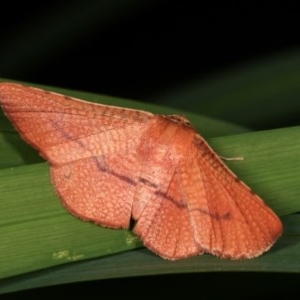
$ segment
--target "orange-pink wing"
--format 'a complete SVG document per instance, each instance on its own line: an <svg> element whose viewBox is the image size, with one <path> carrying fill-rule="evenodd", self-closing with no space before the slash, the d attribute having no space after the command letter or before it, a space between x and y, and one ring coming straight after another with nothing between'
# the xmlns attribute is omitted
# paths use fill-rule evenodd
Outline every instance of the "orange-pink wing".
<svg viewBox="0 0 300 300"><path fill-rule="evenodd" d="M195 240L205 251L226 258L236 259L256 257L269 249L282 233L282 225L280 220L277 216L263 201L263 200L233 174L200 136L196 134L190 162L183 162L181 169L181 178L180 182L183 183L181 188L185 191L187 208L189 212L194 234Z"/></svg>
<svg viewBox="0 0 300 300"><path fill-rule="evenodd" d="M154 116L150 113L90 103L65 96L18 84L0 83L0 102L4 111L25 140L40 151L41 155L50 162L53 183L64 204L76 215L87 220L92 220L104 226L125 228L129 227L134 192L140 167L135 150L145 129Z"/></svg>

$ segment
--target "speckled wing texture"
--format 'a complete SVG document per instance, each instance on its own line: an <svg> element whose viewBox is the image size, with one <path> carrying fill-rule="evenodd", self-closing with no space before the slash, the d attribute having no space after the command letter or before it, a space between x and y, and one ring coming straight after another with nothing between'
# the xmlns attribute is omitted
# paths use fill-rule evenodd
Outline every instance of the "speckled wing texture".
<svg viewBox="0 0 300 300"><path fill-rule="evenodd" d="M0 83L0 103L4 111L24 139L39 151L42 156L50 162L52 179L57 193L68 210L81 219L94 222L100 225L112 228L129 228L132 220L135 221L134 231L143 241L146 247L166 259L178 259L202 254L206 252L225 258L238 259L256 257L269 249L282 233L282 224L274 212L248 187L235 176L202 138L190 125L188 120L180 116L162 116L143 111L96 104L27 86L11 83Z"/></svg>

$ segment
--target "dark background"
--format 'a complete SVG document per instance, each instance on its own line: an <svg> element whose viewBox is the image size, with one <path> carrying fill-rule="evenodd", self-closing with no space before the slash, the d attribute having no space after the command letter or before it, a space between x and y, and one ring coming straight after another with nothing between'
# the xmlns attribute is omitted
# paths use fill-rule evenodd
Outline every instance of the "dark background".
<svg viewBox="0 0 300 300"><path fill-rule="evenodd" d="M297 297L297 290L299 283L299 276L291 274L257 273L200 273L196 274L183 274L175 275L153 276L119 279L112 279L92 282L84 282L73 284L35 289L3 295L0 298L6 300L43 299L47 296L51 297L67 297L71 299L116 299L119 297L123 299L197 299L205 300L216 299L231 299L235 300L246 299L289 299L296 292L294 297Z"/></svg>
<svg viewBox="0 0 300 300"><path fill-rule="evenodd" d="M42 1L35 3L26 2L20 3L8 2L1 8L0 77L94 92L144 101L154 101L155 96L194 78L204 78L233 67L268 57L275 54L296 49L300 46L299 29L299 1L288 1L284 3L264 2L248 2L238 3L227 1L222 4L215 1L206 2L142 1L127 0L103 1L86 0L59 3ZM164 276L117 279L60 286L19 293L11 295L11 299L23 299L35 296L57 295L83 292L88 297L112 297L120 292L122 296L129 296L143 298L148 295L170 297L179 293L187 297L196 297L200 299L207 299L215 296L237 298L251 296L257 299L268 299L296 289L299 276L291 274L221 273L207 273L172 276Z"/></svg>
<svg viewBox="0 0 300 300"><path fill-rule="evenodd" d="M300 45L299 24L299 5L297 1L288 1L284 4L280 3L260 3L255 5L251 2L236 3L231 1L221 4L215 1L206 2L172 1L104 0L100 1L89 0L54 3L43 2L19 4L7 3L8 7L1 12L0 76L8 78L83 90L139 100L153 99L158 94L193 78L203 78L229 68L269 57L274 54L295 49Z"/></svg>

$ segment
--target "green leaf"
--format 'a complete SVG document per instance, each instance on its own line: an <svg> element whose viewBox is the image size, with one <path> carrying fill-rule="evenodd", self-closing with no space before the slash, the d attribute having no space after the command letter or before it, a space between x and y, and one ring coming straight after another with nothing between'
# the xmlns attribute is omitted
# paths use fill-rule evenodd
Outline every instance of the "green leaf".
<svg viewBox="0 0 300 300"><path fill-rule="evenodd" d="M49 177L49 169L47 163L37 163L40 159L34 150L23 150L25 145L2 115L0 143L1 150L0 159L0 193L1 197L0 208L0 234L1 238L0 253L2 258L0 262L0 293L37 286L41 286L92 279L121 277L137 275L162 274L185 272L214 271L275 271L298 272L300 268L295 262L299 261L300 221L298 215L284 217L285 235L268 253L259 258L245 261L229 261L206 255L175 262L165 261L144 249L139 249L143 245L130 231L105 229L90 223L83 222L72 216L63 208L55 193ZM255 191L281 216L300 211L299 188L300 165L296 162L300 159L300 144L294 142L300 139L300 127L295 127L249 133L247 129L232 124L192 114L185 114L192 119L195 126L206 136L214 149L222 156L231 157L244 156L244 161L225 161L233 171ZM123 105L123 100L91 94L56 89L57 91L84 99L117 105ZM176 111L130 101L124 105L134 108L166 113L175 113Z"/></svg>
<svg viewBox="0 0 300 300"><path fill-rule="evenodd" d="M140 249L126 252L91 260L72 263L23 275L0 281L0 289L2 293L18 290L74 282L102 279L136 276L168 274L231 271L248 272L252 271L267 272L299 272L300 268L299 252L300 252L300 215L291 215L283 218L285 233L269 253L252 260L234 261L226 260L217 258L210 255L205 255L178 261L167 261L160 258L151 253L146 249Z"/></svg>

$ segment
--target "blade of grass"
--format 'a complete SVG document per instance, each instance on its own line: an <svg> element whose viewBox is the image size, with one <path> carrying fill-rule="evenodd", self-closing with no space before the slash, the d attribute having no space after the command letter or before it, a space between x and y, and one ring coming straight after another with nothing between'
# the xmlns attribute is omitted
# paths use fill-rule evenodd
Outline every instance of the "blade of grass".
<svg viewBox="0 0 300 300"><path fill-rule="evenodd" d="M299 273L300 267L299 255L300 251L300 215L291 215L283 217L285 232L283 236L268 254L252 260L236 261L223 260L209 255L205 255L175 262L163 260L151 253L146 249L140 249L100 258L86 261L77 262L31 273L15 277L0 281L0 294L20 290L76 282L104 279L151 275L185 273L231 271L240 271L247 272L251 271L268 272L286 272Z"/></svg>
<svg viewBox="0 0 300 300"><path fill-rule="evenodd" d="M0 170L0 190L1 198L0 218L1 222L0 229L1 242L0 251L2 257L0 271L1 278L7 277L74 261L92 258L141 247L140 243L129 231L104 229L95 225L83 222L73 217L63 209L54 193L50 180L46 163ZM293 162L300 160L300 145L293 142L300 139L300 127L290 128L214 138L210 142L220 154L228 156L244 156L245 160L228 162L231 168L256 191L263 196L266 202L280 215L296 212L300 210L299 187L300 165ZM277 266L278 270L282 268L282 261L278 259ZM236 262L231 262L234 271ZM189 260L185 260L188 265Z"/></svg>
<svg viewBox="0 0 300 300"><path fill-rule="evenodd" d="M4 258L0 265L0 271L3 278L36 270L42 270L51 277L52 271L47 267L63 264L60 268L67 271L66 278L50 281L46 284L55 284L72 281L72 276L68 272L68 267L74 266L68 262L105 255L99 260L105 265L106 257L111 263L110 267L96 278L109 278L118 276L118 257L125 265L128 254L105 257L109 254L141 247L141 243L137 240L127 231L102 229L94 225L82 222L71 216L61 207L51 185L46 164L36 164L31 166L0 170L0 184L1 204L0 219L2 223L0 227L0 236L6 237L6 243L0 245L0 253ZM299 192L297 179L300 175L299 166L295 162L299 161L299 146L295 141L299 140L299 127L252 133L210 139L211 145L217 150L220 155L229 157L244 156L245 160L227 162L230 167L271 205L274 210L281 215L299 211ZM248 131L241 127L206 118L199 117L192 115L195 125L204 135L209 136ZM76 97L111 104L139 108L159 113L177 113L173 110L139 104L135 102L125 103L121 101L114 103L114 98L72 91L56 90ZM23 146L18 144L19 139L13 131L11 127L4 122L2 143L8 146L5 157L9 157L9 152L15 151L15 158L21 157L21 161L15 164L20 165L34 163L37 156L31 160L28 155L23 153ZM291 273L293 263L286 258L287 250L292 248L282 249L283 256L268 270L282 270L284 261ZM228 268L218 268L219 260L215 258L208 258L216 261L215 267L207 266L204 259L199 262L204 270L236 270L236 262L229 263ZM149 269L145 268L141 275L164 273L168 273L167 268L159 266L154 260L154 265L150 265ZM178 269L172 267L173 273L184 272L191 263L189 259L179 263L185 266ZM143 264L148 265L147 257L154 257L147 251L134 251L134 253L147 253L143 258ZM19 276L11 278L9 286L18 289L18 280ZM75 269L77 265L89 267L88 261L84 261L74 264ZM11 156L11 161L3 164L2 167L14 166L14 160ZM34 279L34 272L26 275L27 280ZM125 270L120 276L132 276L129 270L126 274ZM6 134L11 134L15 136L15 143L10 137ZM77 236L87 236L82 242ZM137 270L140 262L137 258L136 263ZM90 278L82 276L82 281ZM241 267L248 271L247 265ZM264 257L275 251L271 250ZM255 269L260 270L260 263ZM4 286L8 279L2 281ZM297 257L298 251L293 254ZM296 232L295 237L300 237ZM43 286L42 280L39 286Z"/></svg>

